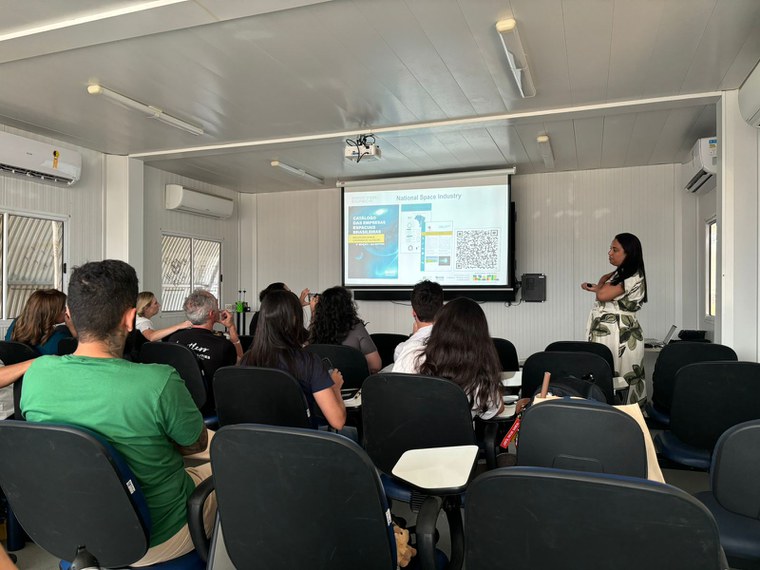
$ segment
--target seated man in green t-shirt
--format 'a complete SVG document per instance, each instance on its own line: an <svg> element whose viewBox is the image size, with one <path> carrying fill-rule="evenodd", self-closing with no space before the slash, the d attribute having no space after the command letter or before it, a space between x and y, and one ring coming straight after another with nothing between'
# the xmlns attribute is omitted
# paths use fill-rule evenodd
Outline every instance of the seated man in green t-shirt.
<svg viewBox="0 0 760 570"><path fill-rule="evenodd" d="M211 474L210 463L186 470L182 457L205 450L209 436L200 414L182 380L173 368L164 365L138 364L122 359L125 340L135 321L138 280L134 269L123 261L106 260L99 262L91 262L75 269L71 275L67 308L79 339L76 353L66 356L43 356L36 359L26 372L20 407L27 421L71 424L87 428L101 434L123 455L142 487L152 519L150 549L135 566L143 566L179 557L193 549L187 526L186 502L194 487ZM206 504L207 530L212 526L216 502L210 499Z"/></svg>

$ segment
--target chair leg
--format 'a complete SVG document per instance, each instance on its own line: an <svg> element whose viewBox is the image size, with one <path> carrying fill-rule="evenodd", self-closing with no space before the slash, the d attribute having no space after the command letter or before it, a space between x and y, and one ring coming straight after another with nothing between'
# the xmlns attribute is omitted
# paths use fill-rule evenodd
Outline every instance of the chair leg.
<svg viewBox="0 0 760 570"><path fill-rule="evenodd" d="M438 516L443 504L443 498L434 496L427 496L419 511L416 524L416 531L418 555L420 559L420 565L422 570L436 570L435 557L435 550L436 546L435 542L436 526Z"/></svg>
<svg viewBox="0 0 760 570"><path fill-rule="evenodd" d="M25 532L13 513L10 505L8 505L7 514L7 549L11 551L21 550L24 546L26 541L26 536Z"/></svg>
<svg viewBox="0 0 760 570"><path fill-rule="evenodd" d="M448 570L461 570L464 558L464 536L460 496L453 496L446 499L443 507L446 514L450 530L451 552L450 561L448 566Z"/></svg>

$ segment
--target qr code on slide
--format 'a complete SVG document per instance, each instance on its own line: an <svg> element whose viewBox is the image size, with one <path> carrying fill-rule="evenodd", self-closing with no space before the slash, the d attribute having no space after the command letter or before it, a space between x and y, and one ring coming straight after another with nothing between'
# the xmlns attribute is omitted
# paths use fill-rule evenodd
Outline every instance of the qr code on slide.
<svg viewBox="0 0 760 570"><path fill-rule="evenodd" d="M498 270L499 234L499 229L490 229L488 230L457 230L455 250L456 260L456 269L463 270Z"/></svg>

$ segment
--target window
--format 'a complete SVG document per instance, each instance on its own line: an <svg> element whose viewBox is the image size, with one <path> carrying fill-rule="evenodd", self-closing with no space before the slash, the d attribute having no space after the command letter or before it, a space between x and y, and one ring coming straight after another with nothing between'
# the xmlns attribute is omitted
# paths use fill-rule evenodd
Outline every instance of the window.
<svg viewBox="0 0 760 570"><path fill-rule="evenodd" d="M196 289L204 289L210 291L221 303L220 294L221 270L221 242L203 239L164 234L162 238L162 289L161 298L163 311L181 311L184 300L190 292Z"/></svg>
<svg viewBox="0 0 760 570"><path fill-rule="evenodd" d="M707 281L705 305L706 309L706 316L711 317L716 317L717 301L717 280L718 276L717 253L717 220L713 219L706 223L706 245L707 261L706 265L707 271Z"/></svg>
<svg viewBox="0 0 760 570"><path fill-rule="evenodd" d="M1 308L2 318L9 319L17 317L33 292L38 289L53 289L63 290L63 275L65 269L63 255L64 222L59 220L6 213L0 213L0 272L0 281L2 288Z"/></svg>

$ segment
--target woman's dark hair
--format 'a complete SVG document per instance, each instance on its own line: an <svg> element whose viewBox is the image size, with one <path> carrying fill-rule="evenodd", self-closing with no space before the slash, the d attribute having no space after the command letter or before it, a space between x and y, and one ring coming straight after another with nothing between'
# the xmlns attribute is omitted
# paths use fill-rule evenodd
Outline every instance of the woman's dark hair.
<svg viewBox="0 0 760 570"><path fill-rule="evenodd" d="M300 374L298 365L301 360L298 355L303 351L302 346L306 340L306 335L303 323L303 311L297 296L293 292L282 290L276 290L268 293L263 300L259 310L258 323L251 348L242 358L241 363L243 365L279 368L284 365L287 371L297 379Z"/></svg>
<svg viewBox="0 0 760 570"><path fill-rule="evenodd" d="M264 298L270 293L274 291L288 291L287 286L282 282L275 282L270 284L264 289L259 293L259 302L263 302Z"/></svg>
<svg viewBox="0 0 760 570"><path fill-rule="evenodd" d="M639 273L643 280L644 292L644 296L641 302L643 303L647 301L647 289L645 268L644 264L642 247L639 239L634 235L630 233L621 233L616 235L614 239L620 244L625 253L625 258L623 262L615 271L610 281L611 285L617 285L621 283L626 279Z"/></svg>
<svg viewBox="0 0 760 570"><path fill-rule="evenodd" d="M66 295L55 289L45 289L34 291L27 301L21 313L16 320L11 337L11 340L34 346L42 345L51 337L55 330L56 325L60 322L60 316L66 307Z"/></svg>
<svg viewBox="0 0 760 570"><path fill-rule="evenodd" d="M424 352L424 360L419 368L419 373L452 380L462 388L472 403L476 401L478 405L477 412L482 413L500 402L500 381L501 365L492 339L489 333L486 317L481 307L469 298L458 298L445 305L438 314Z"/></svg>
<svg viewBox="0 0 760 570"><path fill-rule="evenodd" d="M328 289L321 293L316 304L310 327L310 343L341 345L352 328L359 323L364 324L358 316L357 311L350 292L343 287L337 286Z"/></svg>

